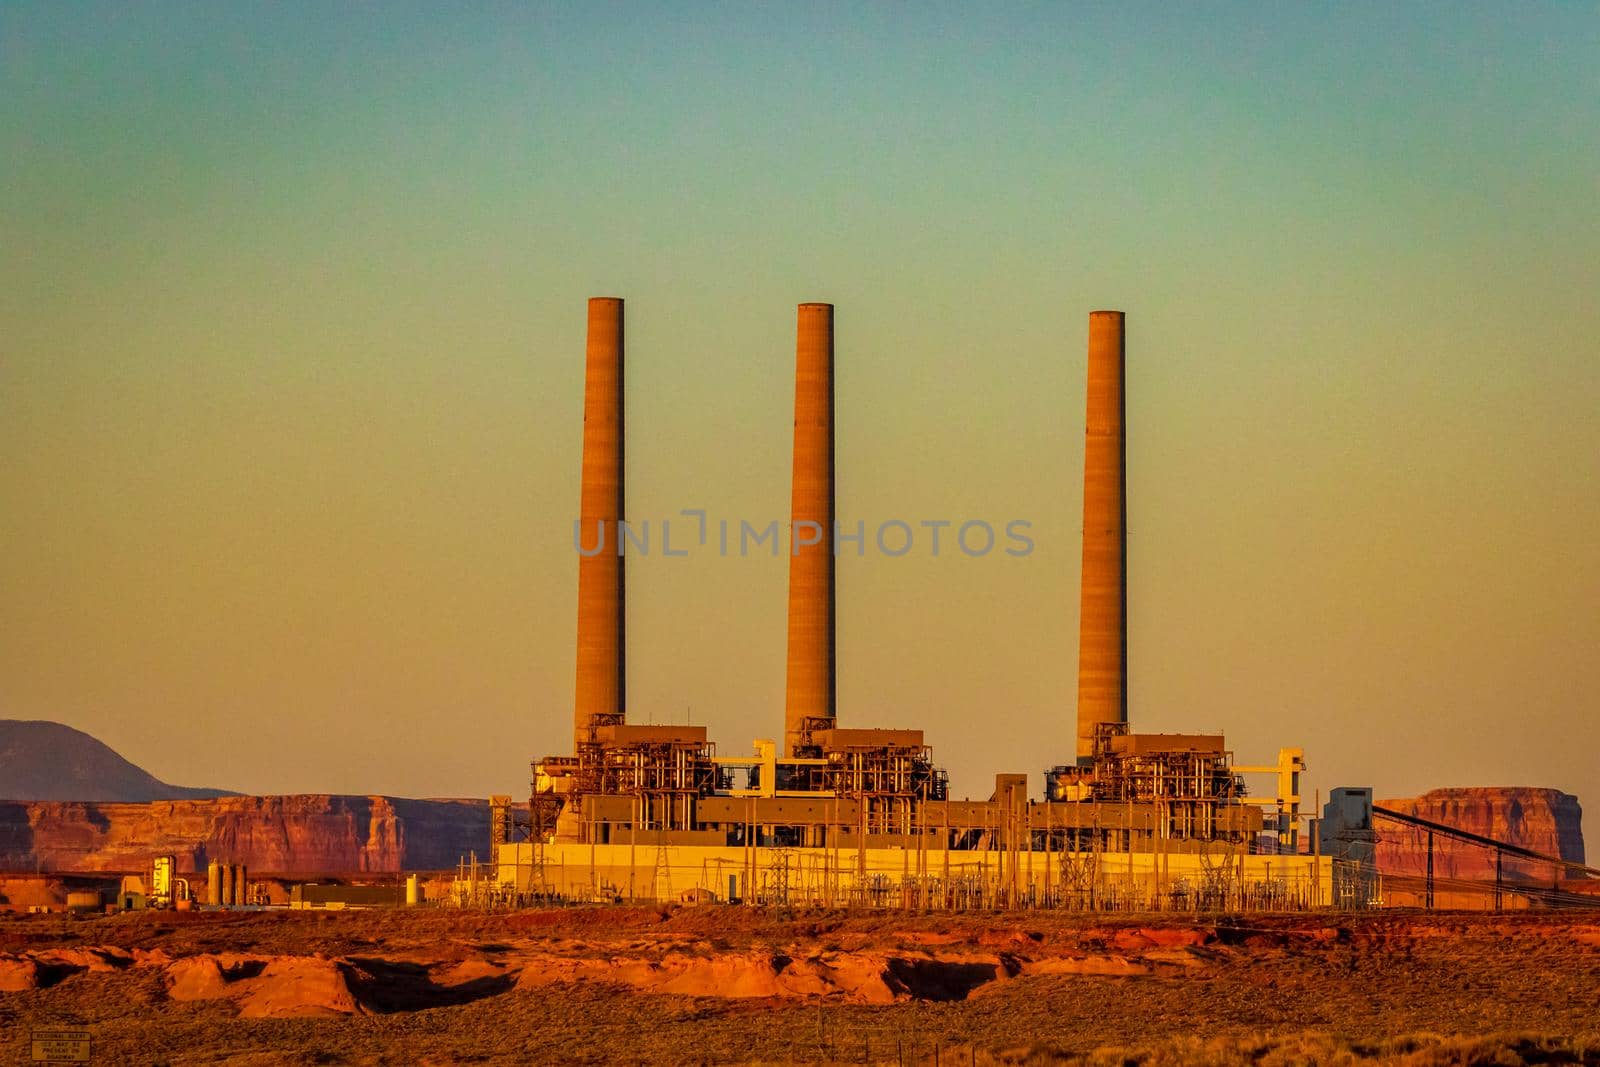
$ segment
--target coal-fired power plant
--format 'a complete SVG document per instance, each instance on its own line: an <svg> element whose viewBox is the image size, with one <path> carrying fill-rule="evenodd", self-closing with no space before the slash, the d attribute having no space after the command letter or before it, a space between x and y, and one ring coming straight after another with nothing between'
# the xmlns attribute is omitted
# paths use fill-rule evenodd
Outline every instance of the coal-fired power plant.
<svg viewBox="0 0 1600 1067"><path fill-rule="evenodd" d="M1089 316L1086 423L1083 495L1083 532L1079 625L1080 629L1077 706L1077 760L1085 765L1092 760L1097 731L1102 724L1127 724L1126 641L1126 531L1124 315L1118 311L1095 311Z"/></svg>
<svg viewBox="0 0 1600 1067"><path fill-rule="evenodd" d="M962 907L1210 908L1323 905L1351 887L1335 885L1331 860L1299 834L1301 749L1280 747L1276 764L1237 765L1220 734L1131 732L1127 696L1127 631L1125 318L1118 310L1089 315L1077 716L1072 738L1059 737L1065 713L1041 722L1035 748L1070 747L1033 793L1026 773L998 773L988 798L957 800L916 724L866 726L837 723L834 307L823 303L799 304L795 358L785 697L781 737L758 738L747 755L720 753L703 726L628 723L624 714L623 303L604 297L589 301L579 529L578 629L574 751L534 761L532 794L524 817L507 801L494 807L492 834L497 884L514 899L731 901L790 904ZM1271 785L1251 796L1246 776Z"/></svg>
<svg viewBox="0 0 1600 1067"><path fill-rule="evenodd" d="M832 728L836 714L835 633L834 473L833 306L821 303L805 303L798 307L792 478L791 545L789 568L784 752L791 757L801 755L813 731Z"/></svg>
<svg viewBox="0 0 1600 1067"><path fill-rule="evenodd" d="M592 298L588 303L585 387L580 501L575 742L580 747L595 740L596 723L622 717L625 706L625 658L624 559L618 549L624 512L624 421L623 417L624 315L623 300L615 298Z"/></svg>

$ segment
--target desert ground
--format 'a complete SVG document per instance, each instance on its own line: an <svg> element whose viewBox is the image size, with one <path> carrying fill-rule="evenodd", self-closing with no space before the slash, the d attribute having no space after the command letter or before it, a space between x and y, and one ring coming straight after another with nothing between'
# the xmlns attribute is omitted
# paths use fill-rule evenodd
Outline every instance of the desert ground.
<svg viewBox="0 0 1600 1067"><path fill-rule="evenodd" d="M683 905L675 908L579 908L489 913L431 910L0 916L0 1061L27 1062L35 1029L76 1029L91 1033L93 1062L112 1064L704 1063L1086 1063L1187 1064L1600 1062L1600 913L1296 915L1205 918L808 912Z"/></svg>

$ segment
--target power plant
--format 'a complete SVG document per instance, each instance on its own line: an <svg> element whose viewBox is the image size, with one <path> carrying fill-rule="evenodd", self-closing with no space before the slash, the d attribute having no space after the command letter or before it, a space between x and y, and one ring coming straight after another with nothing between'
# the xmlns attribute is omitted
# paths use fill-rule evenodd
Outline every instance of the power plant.
<svg viewBox="0 0 1600 1067"><path fill-rule="evenodd" d="M1222 735L1134 733L1128 715L1125 359L1126 321L1121 311L1093 311L1088 321L1081 597L1075 752L1044 771L1042 799L1031 799L1027 774L999 773L987 799L954 799L921 731L838 720L836 675L834 307L804 302L797 311L785 698L782 739L758 739L746 755L721 755L704 728L627 722L624 568L623 300L597 297L589 302L580 504L578 618L574 750L534 761L532 797L524 819L504 797L494 808L494 847L498 878L521 898L694 900L940 907L1129 907L1320 906L1353 889L1335 885L1333 858L1300 833L1302 750L1282 747L1276 765L1236 765ZM1245 775L1268 775L1269 791L1251 796Z"/></svg>

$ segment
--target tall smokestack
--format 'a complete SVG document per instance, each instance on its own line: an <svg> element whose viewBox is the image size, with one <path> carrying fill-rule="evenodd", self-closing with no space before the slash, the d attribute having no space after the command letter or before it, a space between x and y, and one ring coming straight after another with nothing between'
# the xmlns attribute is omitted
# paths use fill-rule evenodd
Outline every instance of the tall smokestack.
<svg viewBox="0 0 1600 1067"><path fill-rule="evenodd" d="M624 326L623 299L598 296L588 301L584 419L579 536L578 623L575 709L575 742L578 746L595 739L594 715L625 712L624 617L624 567L619 551L620 523L624 515L624 465L623 372Z"/></svg>
<svg viewBox="0 0 1600 1067"><path fill-rule="evenodd" d="M1126 520L1124 362L1124 314L1119 311L1093 311L1089 319L1083 537L1077 727L1077 754L1080 764L1092 755L1097 723L1127 723L1126 642Z"/></svg>
<svg viewBox="0 0 1600 1067"><path fill-rule="evenodd" d="M798 308L789 588L785 731L785 752L792 757L803 743L806 719L833 719L836 713L834 549L833 306L821 303L805 303Z"/></svg>

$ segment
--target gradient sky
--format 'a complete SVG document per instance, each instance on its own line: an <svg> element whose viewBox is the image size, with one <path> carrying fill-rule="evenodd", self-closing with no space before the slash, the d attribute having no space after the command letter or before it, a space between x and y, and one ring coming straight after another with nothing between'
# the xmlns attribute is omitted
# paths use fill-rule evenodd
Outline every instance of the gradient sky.
<svg viewBox="0 0 1600 1067"><path fill-rule="evenodd" d="M1242 762L1304 744L1315 789L1367 783L1392 796L1448 785L1549 785L1600 802L1600 12L1592 5L945 6L921 5L90 5L8 2L0 22L0 716L57 719L93 733L163 778L260 792L525 793L528 757L570 748L585 297L628 299L628 511L655 520L689 506L764 521L787 513L795 303L836 303L840 518L1031 520L1038 549L1026 559L847 556L839 564L839 697L845 724L924 727L958 794L988 795L995 771L1039 771L1073 752L1086 314L1099 306L1128 312L1131 713L1137 729L1224 730ZM786 560L705 555L629 563L629 711L638 720L704 722L725 754L781 733Z"/></svg>

